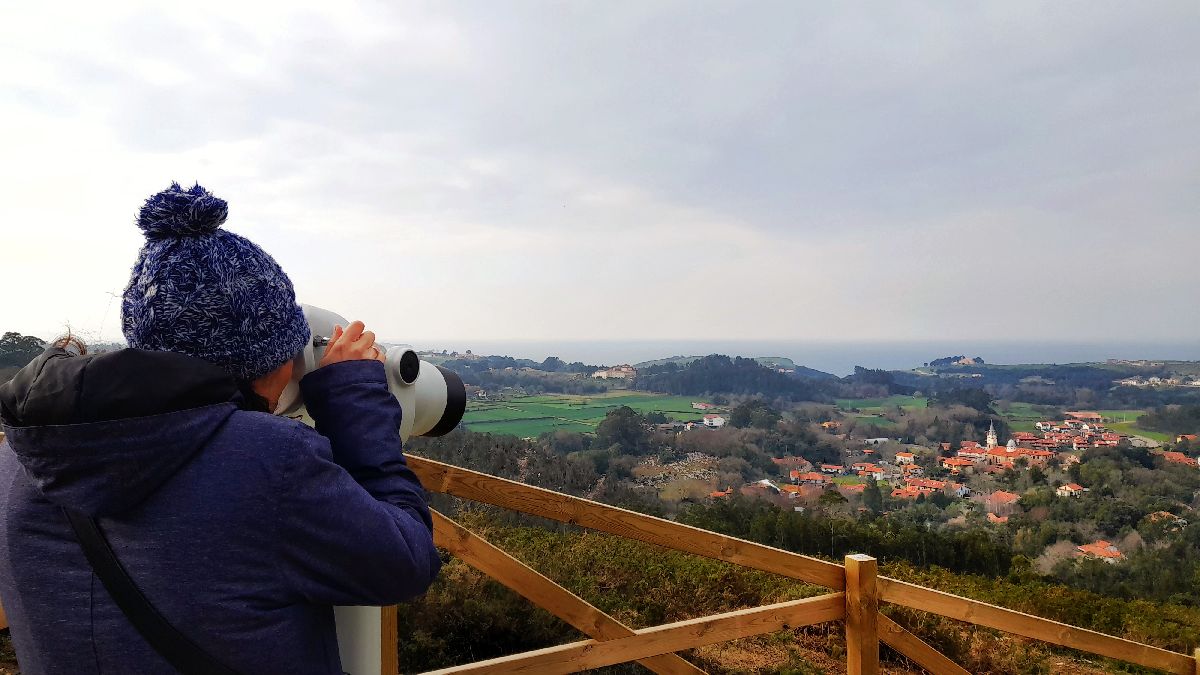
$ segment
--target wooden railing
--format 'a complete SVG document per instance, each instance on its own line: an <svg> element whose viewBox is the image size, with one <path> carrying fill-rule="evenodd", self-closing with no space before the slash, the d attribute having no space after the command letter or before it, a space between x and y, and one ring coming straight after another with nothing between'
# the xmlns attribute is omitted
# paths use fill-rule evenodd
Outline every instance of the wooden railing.
<svg viewBox="0 0 1200 675"><path fill-rule="evenodd" d="M407 459L427 490L484 503L801 580L834 591L825 595L708 616L644 629L627 626L435 510L434 537L437 545L581 631L592 639L438 670L437 674L490 673L569 673L635 660L659 675L699 675L705 672L674 653L686 649L803 626L841 620L846 628L847 672L853 675L878 673L880 641L934 675L968 673L963 668L879 611L879 603L885 602L1179 675L1200 675L1200 648L1192 656L1104 634L877 575L877 561L866 555L850 555L841 565L411 455ZM384 675L398 673L396 607L383 610L381 655ZM0 607L0 629L8 626Z"/></svg>
<svg viewBox="0 0 1200 675"><path fill-rule="evenodd" d="M847 672L853 675L878 673L880 641L932 674L966 674L966 670L879 611L879 603L889 603L1179 675L1200 675L1200 651L1187 655L879 576L875 558L853 554L841 565L411 455L407 459L427 490L480 502L793 578L832 590L825 595L713 615L650 628L632 629L440 513L433 514L437 545L581 631L591 639L434 671L441 675L473 673L569 673L635 660L658 674L698 674L704 672L674 652L740 638L833 621L843 621L846 635ZM385 673L396 673L396 637L394 629L384 638Z"/></svg>

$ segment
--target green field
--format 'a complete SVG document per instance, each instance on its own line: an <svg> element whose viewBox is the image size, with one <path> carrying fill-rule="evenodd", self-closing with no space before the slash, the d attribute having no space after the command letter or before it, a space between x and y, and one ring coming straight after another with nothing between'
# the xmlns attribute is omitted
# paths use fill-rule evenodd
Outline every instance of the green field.
<svg viewBox="0 0 1200 675"><path fill-rule="evenodd" d="M837 399L836 403L839 409L846 410L857 409L863 413L876 414L892 410L898 406L907 409L923 409L929 406L927 399L901 395L895 395L885 398L863 399Z"/></svg>
<svg viewBox="0 0 1200 675"><path fill-rule="evenodd" d="M1136 426L1135 422L1129 422L1123 422L1109 423L1107 426L1114 431L1123 434L1142 436L1160 442L1174 442L1176 435L1156 431L1146 430Z"/></svg>
<svg viewBox="0 0 1200 675"><path fill-rule="evenodd" d="M514 435L522 437L534 437L548 431L563 430L582 432L593 431L611 409L626 405L640 413L659 412L674 420L692 420L701 418L705 411L691 409L691 403L702 398L660 395L620 391L591 396L558 395L554 394L519 397L503 401L469 401L463 423L472 431Z"/></svg>
<svg viewBox="0 0 1200 675"><path fill-rule="evenodd" d="M1145 414L1145 410L1095 410L1109 420L1105 425L1117 433L1140 436L1161 442L1170 442L1174 440L1174 436L1166 433L1146 430L1136 426L1136 419L1140 416ZM1034 405L1026 403L1013 402L1002 415L1008 420L1011 431L1025 431L1032 432L1036 431L1035 423L1046 418L1033 411Z"/></svg>
<svg viewBox="0 0 1200 675"><path fill-rule="evenodd" d="M1015 402L1010 404L1009 408L1001 414L1008 420L1011 431L1036 432L1035 422L1042 421L1046 417L1033 411L1033 405L1028 403Z"/></svg>

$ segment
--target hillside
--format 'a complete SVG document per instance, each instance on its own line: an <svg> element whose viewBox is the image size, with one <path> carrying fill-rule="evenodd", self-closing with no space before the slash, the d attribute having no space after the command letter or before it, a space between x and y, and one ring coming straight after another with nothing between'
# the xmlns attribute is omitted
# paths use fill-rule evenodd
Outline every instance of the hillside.
<svg viewBox="0 0 1200 675"><path fill-rule="evenodd" d="M497 516L478 508L455 516L460 522L606 612L638 628L744 607L817 595L822 589L772 575L605 535L565 529L505 523ZM457 560L447 558L442 576L426 597L401 610L401 672L416 672L578 640L578 632ZM1182 651L1200 639L1200 609L1139 601L1128 603L1048 583L1025 571L1002 579L951 574L936 568L922 570L902 563L885 565L882 571L889 576ZM886 607L885 612L973 673L1103 673L1127 666L907 610ZM839 623L782 632L695 650L682 654L710 673L844 673L844 637ZM921 672L885 647L884 673ZM646 672L627 664L598 671L609 673Z"/></svg>
<svg viewBox="0 0 1200 675"><path fill-rule="evenodd" d="M775 356L763 356L759 357L748 357L765 367L791 371L792 374L813 379L839 379L836 375L804 366L797 365L791 358ZM672 364L682 367L702 358L702 356L696 355L692 356L675 356L641 362L633 365L639 370L663 365Z"/></svg>

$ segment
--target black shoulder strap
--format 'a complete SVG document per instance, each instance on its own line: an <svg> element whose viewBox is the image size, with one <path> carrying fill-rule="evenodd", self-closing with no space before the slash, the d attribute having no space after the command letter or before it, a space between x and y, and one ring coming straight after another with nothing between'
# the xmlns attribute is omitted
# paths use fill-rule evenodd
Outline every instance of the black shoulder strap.
<svg viewBox="0 0 1200 675"><path fill-rule="evenodd" d="M184 675L237 675L236 671L224 666L171 625L149 602L123 567L94 519L81 513L64 508L64 512L74 531L92 568L112 598L130 622L154 650Z"/></svg>

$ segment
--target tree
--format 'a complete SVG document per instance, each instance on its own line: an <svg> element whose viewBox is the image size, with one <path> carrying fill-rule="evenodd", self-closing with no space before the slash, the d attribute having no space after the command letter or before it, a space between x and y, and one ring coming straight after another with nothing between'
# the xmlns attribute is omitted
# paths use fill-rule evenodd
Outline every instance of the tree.
<svg viewBox="0 0 1200 675"><path fill-rule="evenodd" d="M731 412L730 421L732 426L740 428L752 427L771 429L781 420L781 413L763 401L756 399L737 405Z"/></svg>
<svg viewBox="0 0 1200 675"><path fill-rule="evenodd" d="M541 363L541 370L552 372L557 372L564 369L566 364L559 358L555 356L549 356Z"/></svg>
<svg viewBox="0 0 1200 675"><path fill-rule="evenodd" d="M826 507L832 507L846 503L847 499L836 489L831 489L823 492L818 500L819 504Z"/></svg>
<svg viewBox="0 0 1200 675"><path fill-rule="evenodd" d="M877 515L882 512L883 499L881 490L874 479L868 479L863 492L863 498L864 506L870 510L873 514Z"/></svg>
<svg viewBox="0 0 1200 675"><path fill-rule="evenodd" d="M947 407L954 405L962 405L989 414L996 414L992 407L992 396L982 389L964 388L957 388L937 393L931 403L936 405Z"/></svg>
<svg viewBox="0 0 1200 675"><path fill-rule="evenodd" d="M669 421L668 417L663 413L658 411L650 411L645 416L646 422L652 424L664 424Z"/></svg>
<svg viewBox="0 0 1200 675"><path fill-rule="evenodd" d="M1045 473L1040 467L1035 466L1030 469L1029 475L1031 483L1038 484L1045 482Z"/></svg>
<svg viewBox="0 0 1200 675"><path fill-rule="evenodd" d="M6 332L0 339L0 367L7 366L23 367L43 352L45 345L44 341L34 336L28 336L15 332Z"/></svg>
<svg viewBox="0 0 1200 675"><path fill-rule="evenodd" d="M604 448L616 445L626 454L644 454L649 448L649 436L645 427L646 421L641 415L627 406L622 406L608 412L605 418L598 426L596 432L596 438L598 446Z"/></svg>

